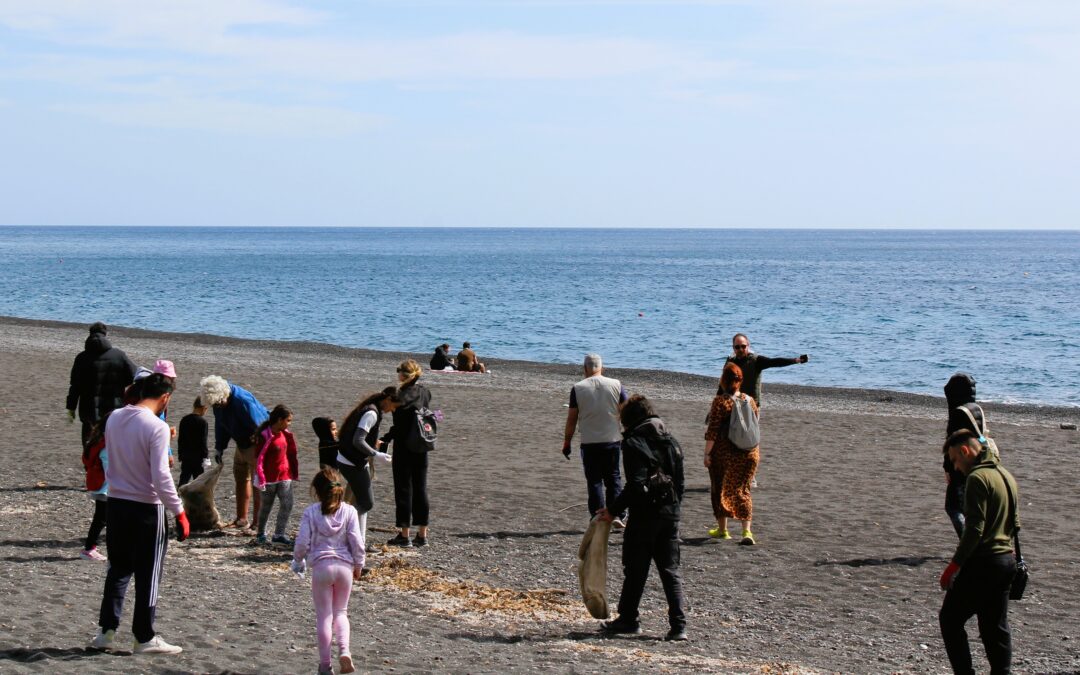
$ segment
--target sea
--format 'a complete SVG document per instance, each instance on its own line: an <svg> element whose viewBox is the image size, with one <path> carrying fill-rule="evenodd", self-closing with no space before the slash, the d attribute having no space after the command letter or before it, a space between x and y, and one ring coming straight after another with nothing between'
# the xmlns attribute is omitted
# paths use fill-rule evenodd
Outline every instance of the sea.
<svg viewBox="0 0 1080 675"><path fill-rule="evenodd" d="M162 331L207 333L244 338L321 342L380 350L429 352L445 341L456 351L465 340L483 357L578 364L586 352L600 353L608 367L650 368L718 376L735 332L747 333L754 351L769 356L810 355L808 364L768 371L765 382L881 389L940 395L946 379L959 370L975 376L980 400L1080 406L1080 231L1016 231L595 229L0 227L0 315L88 323L95 321Z"/></svg>

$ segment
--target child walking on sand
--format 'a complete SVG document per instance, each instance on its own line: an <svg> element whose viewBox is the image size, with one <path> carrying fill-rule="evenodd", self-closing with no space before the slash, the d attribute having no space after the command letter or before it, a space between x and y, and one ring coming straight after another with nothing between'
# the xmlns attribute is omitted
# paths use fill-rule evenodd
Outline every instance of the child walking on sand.
<svg viewBox="0 0 1080 675"><path fill-rule="evenodd" d="M309 506L303 513L293 555L292 569L300 575L310 565L319 654L319 673L333 673L331 662L331 633L338 645L340 673L354 672L350 648L350 627L347 611L353 581L359 579L365 562L365 545L356 509L343 501L344 493L343 479L335 469L324 468L312 480L312 492L319 501Z"/></svg>
<svg viewBox="0 0 1080 675"><path fill-rule="evenodd" d="M108 413L92 427L84 447L82 458L86 473L86 488L89 495L94 502L94 511L84 547L79 556L84 560L103 561L107 559L97 548L102 530L106 527L107 516L108 485L105 477L108 461L104 431Z"/></svg>
<svg viewBox="0 0 1080 675"><path fill-rule="evenodd" d="M293 503L293 481L298 480L298 468L297 447L293 435L288 429L294 416L288 408L279 404L270 412L269 417L259 428L259 449L256 456L253 486L263 492L257 523L257 540L259 544L266 543L266 530L268 518L276 497L280 503L272 542L290 545L294 543L284 534Z"/></svg>

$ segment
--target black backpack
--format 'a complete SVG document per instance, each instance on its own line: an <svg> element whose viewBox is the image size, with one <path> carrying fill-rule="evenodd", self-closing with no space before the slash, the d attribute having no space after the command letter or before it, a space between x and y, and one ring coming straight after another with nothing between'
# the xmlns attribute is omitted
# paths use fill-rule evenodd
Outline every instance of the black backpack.
<svg viewBox="0 0 1080 675"><path fill-rule="evenodd" d="M409 424L405 439L405 446L410 452L425 453L435 450L437 438L438 422L438 414L425 407L421 407L415 410L415 422Z"/></svg>
<svg viewBox="0 0 1080 675"><path fill-rule="evenodd" d="M662 434L653 442L658 446L654 448L652 444L648 446L651 454L653 455L647 478L643 485L643 495L645 503L657 509L678 503L678 497L673 479L664 466L666 464L669 469L674 465L673 458L682 456L681 448L677 440L670 434Z"/></svg>

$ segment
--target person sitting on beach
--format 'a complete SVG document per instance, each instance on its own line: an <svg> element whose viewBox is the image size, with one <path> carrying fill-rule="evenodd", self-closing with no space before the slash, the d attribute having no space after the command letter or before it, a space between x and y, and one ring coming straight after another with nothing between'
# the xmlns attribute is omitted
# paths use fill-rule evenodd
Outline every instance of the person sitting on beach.
<svg viewBox="0 0 1080 675"><path fill-rule="evenodd" d="M109 412L124 405L122 392L133 382L137 367L121 349L112 346L106 336L108 327L102 322L96 322L89 327L89 334L84 343L84 350L76 356L70 374L70 385L66 401L66 407L69 421L73 422L77 412L82 425L82 445L86 444L93 426Z"/></svg>
<svg viewBox="0 0 1080 675"><path fill-rule="evenodd" d="M231 438L237 444L233 460L233 473L236 489L236 518L231 525L240 529L248 529L248 507L252 497L251 477L255 459L257 438L256 433L260 425L268 419L269 411L247 390L230 383L220 376L211 375L200 380L201 400L213 408L215 421L215 462L221 465L224 454ZM257 516L261 505L261 494L255 490L254 497L253 515Z"/></svg>
<svg viewBox="0 0 1080 675"><path fill-rule="evenodd" d="M437 347L429 363L431 369L435 371L451 370L455 369L448 352L451 346L447 343L443 343Z"/></svg>
<svg viewBox="0 0 1080 675"><path fill-rule="evenodd" d="M294 544L284 533L293 504L293 482L298 480L298 459L295 439L289 427L293 418L292 412L284 405L279 404L270 411L268 419L259 426L260 439L259 448L254 464L253 487L264 493L258 513L257 528L257 543L266 544L266 529L269 515L276 497L280 501L274 534L271 541L288 545Z"/></svg>
<svg viewBox="0 0 1080 675"><path fill-rule="evenodd" d="M336 458L338 453L338 426L333 418L325 417L317 417L312 420L312 428L318 439L319 444L318 448L320 469L329 468L337 468Z"/></svg>
<svg viewBox="0 0 1080 675"><path fill-rule="evenodd" d="M320 674L333 673L331 662L331 636L338 645L340 673L355 672L350 651L350 625L347 614L353 581L359 580L365 563L365 543L355 508L343 501L344 493L341 476L334 469L324 468L312 479L312 491L319 501L304 509L293 553L292 570L301 575L309 568L311 573L312 597L315 608Z"/></svg>
<svg viewBox="0 0 1080 675"><path fill-rule="evenodd" d="M396 387L388 387L380 392L364 397L343 420L336 461L337 468L348 483L353 501L359 515L361 530L366 539L368 514L374 506L374 493L372 487L372 462L391 464L390 456L378 449L383 444L378 435L383 415L395 411L400 403Z"/></svg>
<svg viewBox="0 0 1080 675"><path fill-rule="evenodd" d="M748 450L736 448L727 437L735 397L746 396L739 391L743 378L740 368L733 363L727 363L724 368L721 378L722 393L717 395L712 402L707 424L704 463L709 472L711 484L710 490L713 510L717 525L708 532L712 538L731 539L727 526L727 518L732 517L742 520L742 537L740 544L753 545L755 540L751 530L752 504L750 488L760 459L759 447ZM751 397L751 405L756 412L758 406Z"/></svg>
<svg viewBox="0 0 1080 675"><path fill-rule="evenodd" d="M420 366L411 359L399 363L397 372L400 383L396 394L401 403L392 413L393 425L382 439L384 444L393 443L393 469L396 524L400 532L387 543L392 546L407 548L413 546L422 547L428 545L428 529L430 513L430 506L427 488L428 451L409 431L417 428L417 410L430 406L431 392L419 381L422 374ZM416 537L410 542L410 529L414 524L417 529Z"/></svg>
<svg viewBox="0 0 1080 675"><path fill-rule="evenodd" d="M483 363L479 362L475 353L471 348L471 343L466 341L456 357L457 363L457 370L464 372L471 372L486 373L486 367Z"/></svg>
<svg viewBox="0 0 1080 675"><path fill-rule="evenodd" d="M752 398L759 407L762 402L761 374L765 369L788 366L808 362L808 355L804 354L794 358L773 358L762 356L751 351L748 337L742 333L737 333L732 340L733 354L726 359L725 363L733 363L739 367L743 378L741 390ZM722 384L717 391L717 395L724 393Z"/></svg>
<svg viewBox="0 0 1080 675"><path fill-rule="evenodd" d="M136 583L135 606L132 630L135 638L134 653L177 654L183 649L170 644L155 633L154 625L169 533L166 511L175 514L179 541L184 541L190 535L190 524L168 468L169 428L157 416L167 406L173 390L172 384L164 375L152 374L140 385L141 398L139 402L114 411L109 417L105 430L108 441L109 463L106 474L109 491L107 514L108 565L99 614L99 630L89 646L94 649L113 651L127 588L133 574Z"/></svg>
<svg viewBox="0 0 1080 675"><path fill-rule="evenodd" d="M181 468L179 486L183 486L188 482L200 476L208 466L209 459L208 438L208 424L204 417L207 411L206 407L198 396L193 403L192 412L182 418L179 424L177 440L177 454L179 458Z"/></svg>
<svg viewBox="0 0 1080 675"><path fill-rule="evenodd" d="M669 630L665 639L671 641L687 640L684 593L679 568L680 555L679 522L684 489L683 455L677 442L669 433L647 398L635 394L620 406L620 420L624 430L621 446L627 485L609 506L598 511L597 517L611 522L614 514L629 508L630 516L627 523L622 552L624 580L618 605L618 617L602 625L602 631L611 634L640 632L638 609L651 564L655 561L668 604ZM650 476L659 468L671 482L666 496L654 498L649 492Z"/></svg>
<svg viewBox="0 0 1080 675"><path fill-rule="evenodd" d="M563 455L569 460L572 440L576 429L581 431L580 451L587 483L589 512L592 517L604 506L613 502L622 490L622 483L619 469L621 436L619 428L618 407L628 396L620 381L602 375L602 360L599 354L586 354L583 365L584 378L572 387L564 432ZM615 514L614 527L622 528L624 513L618 510Z"/></svg>

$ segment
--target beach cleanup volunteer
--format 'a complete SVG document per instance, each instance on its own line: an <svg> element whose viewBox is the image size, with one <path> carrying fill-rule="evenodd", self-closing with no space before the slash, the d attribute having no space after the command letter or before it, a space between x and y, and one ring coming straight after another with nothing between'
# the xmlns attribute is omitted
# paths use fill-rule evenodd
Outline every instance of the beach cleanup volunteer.
<svg viewBox="0 0 1080 675"><path fill-rule="evenodd" d="M135 638L134 653L175 654L183 649L168 643L155 633L154 625L169 531L165 509L176 516L179 542L187 539L191 529L171 476L168 461L170 429L158 416L168 404L174 386L170 379L160 374L151 374L142 383L140 401L112 412L106 423L109 458L106 477L109 487L106 538L108 549L108 565L99 617L99 631L91 643L91 648L109 650L113 648L128 585L134 574L136 595L132 629Z"/></svg>
<svg viewBox="0 0 1080 675"><path fill-rule="evenodd" d="M993 673L1009 673L1011 661L1011 635L1008 623L1009 589L1016 571L1016 562L1012 546L1015 529L1019 527L1018 512L1014 520L1010 507L1018 498L1016 482L974 432L961 429L946 440L946 452L957 468L967 476L964 493L964 531L951 561L942 574L939 582L942 589L947 591L939 615L941 634L954 673L974 673L970 649L964 625L973 614L977 616L980 635Z"/></svg>
<svg viewBox="0 0 1080 675"><path fill-rule="evenodd" d="M206 405L212 406L215 419L215 461L220 464L230 439L234 440L237 446L233 461L233 472L236 488L236 518L231 525L241 529L248 528L248 508L252 495L251 481L254 467L257 441L256 434L260 425L269 418L269 411L248 391L216 375L210 375L200 381L201 390L200 399ZM252 514L257 520L261 505L261 493L255 490Z"/></svg>

